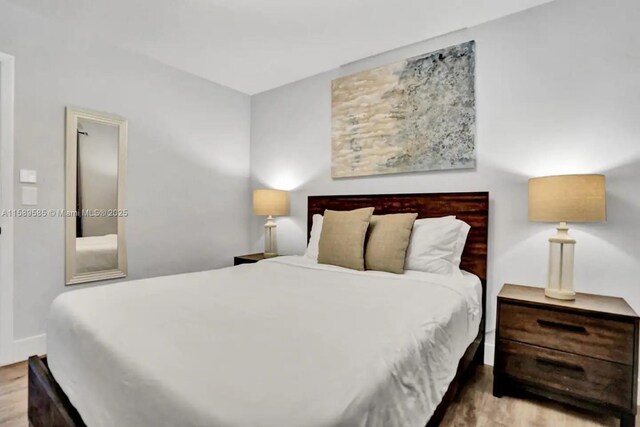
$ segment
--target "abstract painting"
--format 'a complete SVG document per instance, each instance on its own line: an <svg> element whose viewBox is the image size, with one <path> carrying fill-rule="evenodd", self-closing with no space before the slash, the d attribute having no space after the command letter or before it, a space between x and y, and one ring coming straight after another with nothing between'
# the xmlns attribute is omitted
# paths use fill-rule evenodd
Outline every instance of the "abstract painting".
<svg viewBox="0 0 640 427"><path fill-rule="evenodd" d="M422 171L475 168L475 41L470 41L462 44L337 79L332 81L332 174L333 178Z"/></svg>

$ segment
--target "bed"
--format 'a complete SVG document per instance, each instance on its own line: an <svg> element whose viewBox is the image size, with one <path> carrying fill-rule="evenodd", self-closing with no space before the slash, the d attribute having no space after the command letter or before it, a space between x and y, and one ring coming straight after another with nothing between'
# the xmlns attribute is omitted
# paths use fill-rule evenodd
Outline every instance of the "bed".
<svg viewBox="0 0 640 427"><path fill-rule="evenodd" d="M457 278L414 272L399 275L377 272L356 272L338 267L320 265L302 257L281 257L238 267L113 284L64 294L53 303L48 330L48 359L30 358L29 418L33 425L93 425L270 426L276 425L313 426L437 425L470 369L483 360L488 193L452 193L372 196L309 196L308 217L327 208L343 210L375 205L376 213L417 212L421 218L454 214L472 226L460 266L469 273Z"/></svg>

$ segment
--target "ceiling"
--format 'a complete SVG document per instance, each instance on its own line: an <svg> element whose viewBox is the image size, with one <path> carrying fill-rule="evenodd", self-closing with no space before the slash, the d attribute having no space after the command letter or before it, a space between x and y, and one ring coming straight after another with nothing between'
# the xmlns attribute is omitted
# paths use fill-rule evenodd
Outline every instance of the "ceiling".
<svg viewBox="0 0 640 427"><path fill-rule="evenodd" d="M551 0L180 0L12 0L15 4L74 26L79 33L101 38L109 43L248 94L253 94L292 82L385 51L478 24L545 3Z"/></svg>

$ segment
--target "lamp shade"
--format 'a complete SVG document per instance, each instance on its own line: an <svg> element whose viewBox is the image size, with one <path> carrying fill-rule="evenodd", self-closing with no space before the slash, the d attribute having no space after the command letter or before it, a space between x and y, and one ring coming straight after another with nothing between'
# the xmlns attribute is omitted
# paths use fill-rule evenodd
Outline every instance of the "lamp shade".
<svg viewBox="0 0 640 427"><path fill-rule="evenodd" d="M289 196L288 191L268 189L260 189L254 190L253 197L253 211L255 215L266 216L279 216L288 215L289 211Z"/></svg>
<svg viewBox="0 0 640 427"><path fill-rule="evenodd" d="M530 179L528 185L528 213L529 221L546 222L598 222L606 220L605 176L596 174L587 174L583 175L566 175L539 177Z"/></svg>

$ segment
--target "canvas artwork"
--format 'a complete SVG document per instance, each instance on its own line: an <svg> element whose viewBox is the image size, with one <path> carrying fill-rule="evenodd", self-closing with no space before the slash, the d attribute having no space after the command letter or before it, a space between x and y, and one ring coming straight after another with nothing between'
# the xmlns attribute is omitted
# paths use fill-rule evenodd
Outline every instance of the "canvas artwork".
<svg viewBox="0 0 640 427"><path fill-rule="evenodd" d="M475 55L475 41L461 44L334 80L332 84L332 174L334 178L408 172L470 168L475 167L475 96L474 85Z"/></svg>

